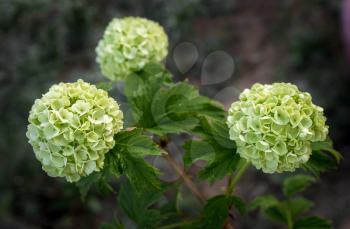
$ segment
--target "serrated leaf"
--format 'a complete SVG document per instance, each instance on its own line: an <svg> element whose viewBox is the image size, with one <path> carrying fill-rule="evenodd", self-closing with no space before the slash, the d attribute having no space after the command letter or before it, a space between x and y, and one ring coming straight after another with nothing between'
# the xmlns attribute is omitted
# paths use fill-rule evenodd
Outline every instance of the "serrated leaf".
<svg viewBox="0 0 350 229"><path fill-rule="evenodd" d="M288 201L288 206L291 213L293 219L295 219L300 215L310 210L310 209L313 205L313 202L310 201L304 198L297 198L295 199L294 199L289 202Z"/></svg>
<svg viewBox="0 0 350 229"><path fill-rule="evenodd" d="M293 229L329 229L331 228L331 224L330 221L327 220L316 216L312 216L310 217L306 217L302 218L295 222Z"/></svg>
<svg viewBox="0 0 350 229"><path fill-rule="evenodd" d="M198 228L205 229L221 229L225 223L226 220L228 216L229 207L231 206L233 201L232 197L228 197L223 195L219 195L212 198L208 200L205 206L204 206L200 222Z"/></svg>
<svg viewBox="0 0 350 229"><path fill-rule="evenodd" d="M164 65L161 64L156 62L151 62L147 64L146 64L144 68L143 67L143 71L147 73L152 76L152 75L156 75L160 73L166 72L166 70L164 66Z"/></svg>
<svg viewBox="0 0 350 229"><path fill-rule="evenodd" d="M329 170L336 169L338 165L337 161L332 157L328 155L322 151L313 151L313 152L309 160L303 167L308 171L312 172L314 175L319 176L320 173L325 172Z"/></svg>
<svg viewBox="0 0 350 229"><path fill-rule="evenodd" d="M188 132L195 128L199 122L198 115L214 117L219 119L223 119L225 115L224 107L217 102L203 96L199 95L199 91L187 82L171 83L171 78L169 73L161 66L154 64L145 67L142 71L131 75L126 79L125 88L125 93L130 105L137 126L145 128L152 133L160 136L169 133L183 133Z"/></svg>
<svg viewBox="0 0 350 229"><path fill-rule="evenodd" d="M182 133L186 133L190 131L198 125L198 121L197 119L192 117L189 117L184 120L180 120L176 121L177 120L171 120L163 121L162 123L158 123L158 125L154 127L146 129L150 132L159 136L161 136L169 133L178 134Z"/></svg>
<svg viewBox="0 0 350 229"><path fill-rule="evenodd" d="M212 163L209 164L200 171L199 176L200 179L207 180L210 182L215 182L213 181L219 180L226 176L229 173L234 171L238 164L240 160L239 154L235 154L231 152L223 152L219 154L216 154L216 156Z"/></svg>
<svg viewBox="0 0 350 229"><path fill-rule="evenodd" d="M342 158L343 158L341 154L333 148L333 144L330 138L329 138L322 142L313 142L311 146L313 151L311 156L309 160L306 164L303 165L303 168L312 173L317 177L321 174L320 173L337 168L338 164Z"/></svg>
<svg viewBox="0 0 350 229"><path fill-rule="evenodd" d="M187 165L199 159L203 159L208 161L207 165L200 171L199 176L202 179L206 179L212 182L221 179L229 173L234 172L240 160L239 156L236 152L236 146L234 142L229 139L228 128L223 122L222 120L213 119L209 117L200 117L200 124L194 131L203 139L199 140L192 140L191 144L195 146L190 148L190 143L185 144L185 154L184 158ZM203 150L205 146L206 150Z"/></svg>
<svg viewBox="0 0 350 229"><path fill-rule="evenodd" d="M159 200L162 195L161 191L144 192L140 192L132 185L128 181L122 185L118 197L118 203L119 205L130 219L137 223L138 228L154 228L160 223L163 218L160 211L150 207L158 200Z"/></svg>
<svg viewBox="0 0 350 229"><path fill-rule="evenodd" d="M183 146L185 152L183 160L185 165L188 165L196 161L201 160L212 161L215 157L215 150L208 142L202 141L198 141L188 140Z"/></svg>
<svg viewBox="0 0 350 229"><path fill-rule="evenodd" d="M99 193L104 194L109 194L114 192L114 190L108 183L108 179L110 174L108 172L108 166L104 166L106 167L102 171L96 172L95 172L86 177L81 178L78 182L75 183L79 190L81 197L81 201L85 201L87 195L90 190L94 187Z"/></svg>
<svg viewBox="0 0 350 229"><path fill-rule="evenodd" d="M138 129L136 129L132 131L121 132L116 139L120 141L115 143L117 144L115 145L120 145L121 149L124 146L129 153L134 157L142 157L148 155L161 155L161 152L158 146L153 142L149 136L143 135L142 134L142 130Z"/></svg>
<svg viewBox="0 0 350 229"><path fill-rule="evenodd" d="M159 171L155 168L140 158L136 158L129 155L126 155L124 158L126 165L125 173L127 177L128 177L130 181L138 190L143 191L151 191L160 189L161 185L161 183L158 177L159 175Z"/></svg>
<svg viewBox="0 0 350 229"><path fill-rule="evenodd" d="M288 210L286 206L285 207L285 203L281 202L280 203L274 206L269 207L265 209L265 213L268 217L277 222L283 223L287 223L288 222L287 217L288 219Z"/></svg>
<svg viewBox="0 0 350 229"><path fill-rule="evenodd" d="M311 177L312 176L305 175L299 174L301 175L296 175L288 178L284 180L283 185L283 192L285 196L291 196L295 194L303 191L313 183L315 182L315 178Z"/></svg>
<svg viewBox="0 0 350 229"><path fill-rule="evenodd" d="M267 196L260 196L253 200L251 204L250 205L249 209L251 210L255 210L257 208L262 208L260 209L264 210L270 207L275 206L279 204L279 200L274 197L275 196L269 195L265 195Z"/></svg>
<svg viewBox="0 0 350 229"><path fill-rule="evenodd" d="M270 219L280 223L287 223L288 221L288 215L289 209L287 203L280 201L273 196L271 195L265 195L267 196L262 196L258 197L251 203L249 208L251 211L256 209L257 208L261 208L265 215L270 218Z"/></svg>
<svg viewBox="0 0 350 229"><path fill-rule="evenodd" d="M174 84L169 87L160 89L154 96L152 104L152 112L156 125L152 130L158 132L163 131L163 133L171 133L188 132L196 127L199 122L198 117L207 115L224 118L224 111L222 106L206 97L200 96L198 90L186 82L179 82L181 83Z"/></svg>
<svg viewBox="0 0 350 229"><path fill-rule="evenodd" d="M110 223L103 223L100 227L100 229L125 229L124 225L116 219L115 219Z"/></svg>
<svg viewBox="0 0 350 229"><path fill-rule="evenodd" d="M159 64L152 63L145 66L145 68L137 73L128 76L125 81L125 87L124 91L127 98L132 111L133 116L137 125L141 127L149 128L155 125L151 109L151 105L153 101L153 97L158 90L171 82L171 75Z"/></svg>
<svg viewBox="0 0 350 229"><path fill-rule="evenodd" d="M109 82L111 81L107 82L100 82L96 84L96 86L99 90L100 89L104 90L108 92L109 91L113 88L113 82Z"/></svg>
<svg viewBox="0 0 350 229"><path fill-rule="evenodd" d="M116 143L114 147L106 156L106 163L110 170L117 176L123 174L127 176L132 184L140 191L147 191L160 189L159 171L149 164L143 158L148 155L160 155L161 153L160 149L156 146L148 136L144 135L140 129L134 129L132 130L124 130L115 135L115 141Z"/></svg>
<svg viewBox="0 0 350 229"><path fill-rule="evenodd" d="M317 151L325 151L331 154L336 160L339 163L342 158L343 158L341 154L333 148L333 143L330 138L327 138L325 141L321 142L312 142L311 147L312 145L312 150Z"/></svg>
<svg viewBox="0 0 350 229"><path fill-rule="evenodd" d="M76 184L79 189L81 195L81 199L84 201L86 197L87 194L93 185L97 184L100 179L101 179L102 175L102 173L95 172L86 177L84 177L77 182Z"/></svg>
<svg viewBox="0 0 350 229"><path fill-rule="evenodd" d="M246 212L246 205L242 199L236 196L232 196L228 198L232 199L231 200L231 204L238 210L241 215L244 215Z"/></svg>
<svg viewBox="0 0 350 229"><path fill-rule="evenodd" d="M228 149L235 149L236 147L235 142L230 139L229 134L229 129L228 127L222 119L215 119L210 117L206 117L202 116L201 118L200 116L200 124L194 131L198 134L204 139L209 140L219 147L221 148Z"/></svg>

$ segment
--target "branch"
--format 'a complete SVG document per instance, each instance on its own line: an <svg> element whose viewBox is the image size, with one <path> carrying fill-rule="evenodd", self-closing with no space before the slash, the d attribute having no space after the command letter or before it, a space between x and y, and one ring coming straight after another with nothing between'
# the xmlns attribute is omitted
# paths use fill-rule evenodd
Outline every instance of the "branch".
<svg viewBox="0 0 350 229"><path fill-rule="evenodd" d="M166 140L161 140L159 144L158 145L162 148L165 153L161 155L168 161L168 162L179 175L182 179L186 185L197 198L200 202L204 204L206 202L206 198L203 195L198 189L196 185L194 184L192 180L178 164L175 160L165 149L166 149L169 142L169 139L164 139ZM228 219L223 227L225 229L235 229L231 222Z"/></svg>
<svg viewBox="0 0 350 229"><path fill-rule="evenodd" d="M197 198L203 203L207 202L206 201L206 199L198 189L191 179L183 170L171 156L167 153L168 154L163 154L163 156L169 163L173 168L181 177L186 185Z"/></svg>
<svg viewBox="0 0 350 229"><path fill-rule="evenodd" d="M244 161L244 162L239 168L235 176L231 175L229 178L228 185L226 192L227 197L228 196L231 196L234 192L236 186L239 181L242 177L243 175L246 171L250 164L246 161ZM224 226L224 229L234 229L228 218ZM229 212L232 207L231 205L228 210Z"/></svg>

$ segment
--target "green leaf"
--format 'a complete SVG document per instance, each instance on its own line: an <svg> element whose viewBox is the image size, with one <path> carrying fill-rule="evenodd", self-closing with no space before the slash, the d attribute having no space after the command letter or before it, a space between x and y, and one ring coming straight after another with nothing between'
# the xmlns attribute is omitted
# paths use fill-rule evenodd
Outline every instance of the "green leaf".
<svg viewBox="0 0 350 229"><path fill-rule="evenodd" d="M78 182L75 183L78 188L80 192L82 201L85 201L87 195L91 188L95 186L96 190L103 194L109 194L114 192L114 190L108 183L108 179L110 174L108 172L108 168L104 167L106 168L101 171L97 172L95 172L86 177L81 178Z"/></svg>
<svg viewBox="0 0 350 229"><path fill-rule="evenodd" d="M138 224L138 228L155 228L161 221L164 218L159 210L153 209L150 207L158 201L162 195L161 191L144 192L140 192L132 185L128 181L122 185L118 197L118 203L128 217Z"/></svg>
<svg viewBox="0 0 350 229"><path fill-rule="evenodd" d="M244 215L246 212L246 206L243 200L240 198L236 196L233 196L229 197L231 200L232 205L238 210L241 215Z"/></svg>
<svg viewBox="0 0 350 229"><path fill-rule="evenodd" d="M106 164L115 176L120 176L121 174L125 174L133 185L140 191L147 191L160 189L159 171L144 160L144 157L150 155L160 155L161 153L160 149L156 146L148 136L144 135L140 129L134 129L132 130L127 130L119 132L115 137L115 141L116 143L114 147L110 152L106 154Z"/></svg>
<svg viewBox="0 0 350 229"><path fill-rule="evenodd" d="M219 195L209 199L204 207L201 218L198 229L199 228L204 229L221 229L225 223L226 220L228 216L229 208L233 203L233 197L228 197L224 195Z"/></svg>
<svg viewBox="0 0 350 229"><path fill-rule="evenodd" d="M183 146L183 147L185 151L184 158L183 158L185 165L188 165L196 161L200 160L211 161L214 159L215 155L215 149L208 142L202 141L198 141L188 140Z"/></svg>
<svg viewBox="0 0 350 229"><path fill-rule="evenodd" d="M304 175L300 174L300 175L291 176L284 180L283 187L283 193L287 196L291 196L295 194L303 191L309 186L313 183L315 182L315 178L311 177L312 176Z"/></svg>
<svg viewBox="0 0 350 229"><path fill-rule="evenodd" d="M322 142L313 142L311 146L313 151L311 156L309 160L306 164L303 165L303 168L311 172L316 176L319 176L320 174L321 173L329 170L336 169L341 159L343 158L341 154L333 148L333 144L330 138L329 138Z"/></svg>
<svg viewBox="0 0 350 229"><path fill-rule="evenodd" d="M317 151L325 151L331 154L336 160L339 163L342 158L343 158L341 154L333 148L333 143L330 138L327 138L325 141L321 142L312 142L312 150Z"/></svg>
<svg viewBox="0 0 350 229"><path fill-rule="evenodd" d="M236 146L234 142L229 139L229 131L227 126L220 120L202 116L200 119L200 123L194 131L203 139L199 140L192 140L187 142L184 146L185 152L184 161L187 166L197 160L205 160L209 163L200 171L199 176L202 179L206 179L212 182L224 178L228 173L232 173L236 168L240 160L239 156L236 152Z"/></svg>
<svg viewBox="0 0 350 229"><path fill-rule="evenodd" d="M268 195L264 196L260 196L253 200L249 208L250 211L260 208L265 214L267 216L271 219L275 221L283 224L288 222L288 218L289 206L284 202L280 201L273 196L271 195Z"/></svg>
<svg viewBox="0 0 350 229"><path fill-rule="evenodd" d="M183 133L188 132L195 128L199 122L198 118L200 115L214 117L218 119L224 119L225 113L222 105L204 96L200 96L198 90L187 82L171 83L171 74L158 64L152 64L146 66L143 70L135 74L128 76L125 83L125 93L131 108L137 126L142 127L153 133L161 136L170 133Z"/></svg>
<svg viewBox="0 0 350 229"><path fill-rule="evenodd" d="M125 229L124 225L116 219L115 219L110 223L105 223L100 226L100 229Z"/></svg>
<svg viewBox="0 0 350 229"><path fill-rule="evenodd" d="M160 89L155 95L152 104L152 111L153 117L156 123L155 127L151 128L151 131L157 134L189 132L196 127L199 122L198 117L201 116L212 116L223 119L224 115L224 111L221 105L204 96L200 96L198 90L186 82L179 82L181 83L174 84L170 87Z"/></svg>
<svg viewBox="0 0 350 229"><path fill-rule="evenodd" d="M209 117L201 116L200 119L200 124L194 131L202 137L202 138L210 141L219 147L226 149L236 149L236 147L235 142L230 139L229 134L229 129L225 122L221 119L217 119Z"/></svg>
<svg viewBox="0 0 350 229"><path fill-rule="evenodd" d="M327 220L319 217L313 216L309 217L302 218L297 221L296 222L293 227L293 229L329 229L331 228L331 224L330 221Z"/></svg>
<svg viewBox="0 0 350 229"><path fill-rule="evenodd" d="M164 66L164 65L161 64L156 62L152 62L147 64L146 64L143 70L143 71L149 75L151 75L151 76L166 72L166 70ZM168 81L170 81L170 78L167 78ZM171 75L167 76L167 77L171 77L169 76Z"/></svg>
<svg viewBox="0 0 350 229"><path fill-rule="evenodd" d="M125 155L124 159L126 164L126 168L125 173L126 175L134 186L141 191L150 191L157 190L161 188L161 183L158 177L159 175L159 171L155 168L146 162L142 159L133 157L129 155Z"/></svg>
<svg viewBox="0 0 350 229"><path fill-rule="evenodd" d="M84 202L86 197L86 196L89 191L93 185L97 184L101 178L102 177L102 173L95 172L86 177L84 177L77 182L76 184L79 189L81 196L81 198Z"/></svg>
<svg viewBox="0 0 350 229"><path fill-rule="evenodd" d="M200 171L199 176L200 179L207 180L210 182L214 182L214 181L222 179L224 177L229 173L234 171L238 164L240 160L240 159L239 155L234 153L235 152L227 152L217 153L215 159Z"/></svg>
<svg viewBox="0 0 350 229"><path fill-rule="evenodd" d="M288 206L292 215L292 218L295 219L300 215L310 210L310 209L313 205L313 202L310 201L304 198L297 198L295 199L294 199L289 202L288 201Z"/></svg>
<svg viewBox="0 0 350 229"><path fill-rule="evenodd" d="M329 170L336 169L338 165L337 161L332 157L322 151L313 151L313 152L309 160L303 167L308 171L312 172L314 175L319 176L320 173L324 172Z"/></svg>
<svg viewBox="0 0 350 229"><path fill-rule="evenodd" d="M116 143L116 144L121 146L121 149L124 146L129 153L134 157L142 157L148 155L161 155L161 152L159 148L152 140L149 136L143 135L142 134L142 130L138 129L135 129L135 130L127 132L121 132L118 136L118 140L121 141Z"/></svg>
<svg viewBox="0 0 350 229"><path fill-rule="evenodd" d="M159 64L152 63L147 65L146 65L144 69L135 74L132 74L127 77L125 81L125 87L124 91L131 109L134 118L137 125L141 127L148 128L155 126L152 112L151 107L153 100L154 95L158 92L159 89L168 85L171 81L171 75L165 70L163 66Z"/></svg>
<svg viewBox="0 0 350 229"><path fill-rule="evenodd" d="M265 195L267 196L260 196L253 200L251 204L250 205L249 210L255 210L257 208L262 208L260 209L265 210L270 207L275 206L279 204L279 200L274 197L275 196L269 195Z"/></svg>
<svg viewBox="0 0 350 229"><path fill-rule="evenodd" d="M96 87L99 89L100 89L104 90L108 92L109 91L113 88L113 82L109 82L111 81L107 82L101 82L97 83Z"/></svg>
<svg viewBox="0 0 350 229"><path fill-rule="evenodd" d="M288 221L288 209L285 204L286 203L281 202L280 203L274 206L272 206L268 208L264 211L267 216L273 220L277 222L283 223L287 223Z"/></svg>

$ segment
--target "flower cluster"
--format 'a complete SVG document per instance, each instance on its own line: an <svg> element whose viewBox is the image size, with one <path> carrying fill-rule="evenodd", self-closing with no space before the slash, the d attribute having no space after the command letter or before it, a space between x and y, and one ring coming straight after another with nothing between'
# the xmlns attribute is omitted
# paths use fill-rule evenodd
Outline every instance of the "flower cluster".
<svg viewBox="0 0 350 229"><path fill-rule="evenodd" d="M121 19L113 19L106 29L103 37L100 41L96 49L97 55L97 61L100 65L102 73L107 77L112 80L120 79L124 78L131 73L142 69L147 63L154 62L160 62L165 58L168 52L168 38L162 27L157 23L143 18L133 17L128 17Z"/></svg>
<svg viewBox="0 0 350 229"><path fill-rule="evenodd" d="M240 96L240 100L233 103L229 111L227 123L230 129L230 138L236 142L238 153L258 169L262 169L266 173L270 173L288 171L293 171L308 161L312 151L311 146L311 142L322 141L326 139L328 132L328 127L325 123L326 119L323 113L323 109L313 104L312 99L309 93L300 92L296 86L288 83L276 83L271 85L256 84L250 89L245 89Z"/></svg>
<svg viewBox="0 0 350 229"><path fill-rule="evenodd" d="M98 171L103 167L105 154L114 146L115 142L113 136L122 129L123 123L123 115L116 101L109 97L106 91L99 89L95 86L80 80L74 83L62 83L52 86L47 93L43 95L41 99L36 100L30 112L27 135L29 142L33 147L36 157L42 163L42 167L51 177L64 177L70 182L78 181L83 176L88 175L94 171Z"/></svg>

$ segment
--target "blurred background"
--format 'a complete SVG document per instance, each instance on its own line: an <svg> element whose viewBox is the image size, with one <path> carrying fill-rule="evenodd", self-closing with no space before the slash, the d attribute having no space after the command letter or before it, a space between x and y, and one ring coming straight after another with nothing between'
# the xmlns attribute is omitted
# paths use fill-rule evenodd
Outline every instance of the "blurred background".
<svg viewBox="0 0 350 229"><path fill-rule="evenodd" d="M312 93L315 103L325 108L331 135L338 150L345 156L338 170L324 174L322 180L306 192L306 196L315 201L314 214L330 218L336 228L350 229L350 144L348 132L350 128L350 60L350 4L349 0L272 0L268 1L248 0L179 0L175 1L155 0L102 0L98 1L88 0L0 0L0 228L98 228L102 222L111 220L115 214L119 214L115 208L116 200L114 196L91 195L83 204L76 187L61 180L48 177L41 169L25 136L28 113L35 99L40 97L53 83L73 81L79 78L92 82L104 80L95 61L95 47L109 21L113 18L134 15L145 17L157 21L164 26L170 38L170 48L166 63L176 80L188 79L199 87L202 94L218 99L227 106L236 100L241 91L256 82L269 83L280 81L296 83L300 89ZM248 201L261 194L270 193L281 195L280 184L284 175L265 175L252 169L240 185L238 192ZM257 213L237 220L237 228L280 228ZM123 107L125 100L121 95L121 86L113 89L114 95L119 97Z"/></svg>

